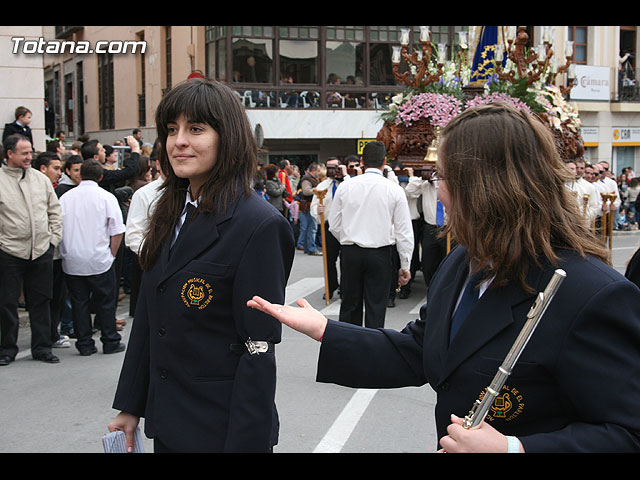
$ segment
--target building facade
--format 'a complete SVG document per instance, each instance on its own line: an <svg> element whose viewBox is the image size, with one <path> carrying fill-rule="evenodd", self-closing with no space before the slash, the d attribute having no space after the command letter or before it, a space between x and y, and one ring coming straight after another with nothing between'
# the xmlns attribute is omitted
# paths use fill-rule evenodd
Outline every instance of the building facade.
<svg viewBox="0 0 640 480"><path fill-rule="evenodd" d="M69 141L84 133L109 145L139 127L148 143L155 139L154 111L164 92L195 71L227 83L236 90L254 127L264 140L262 160L266 162L288 158L302 166L334 156L356 155L364 141L374 138L382 124L380 116L395 93L400 90L392 70L392 47L399 44L402 27L372 26L50 26L27 32L51 42L67 42L68 48L62 51L52 48L38 57L34 55L21 57L28 64L41 57L43 79L28 86L21 84L17 57L3 53L0 65L12 79L7 85L14 91L42 88L37 104L47 99L56 111L56 131L63 130ZM587 148L585 156L592 161L608 160L618 171L626 165L640 171L640 111L635 54L638 45L637 26L556 26L554 45L560 51L566 39L573 41L577 83L571 94L579 109ZM430 26L432 43L446 43L448 59L458 52L458 32L478 30L476 26ZM528 27L531 46L536 45L542 37L541 26ZM0 113L8 123L11 102L3 95ZM103 41L106 46L100 54L80 51L79 45L94 49ZM420 27L411 27L411 42L417 42ZM22 35L21 29L34 27L12 27L11 35Z"/></svg>

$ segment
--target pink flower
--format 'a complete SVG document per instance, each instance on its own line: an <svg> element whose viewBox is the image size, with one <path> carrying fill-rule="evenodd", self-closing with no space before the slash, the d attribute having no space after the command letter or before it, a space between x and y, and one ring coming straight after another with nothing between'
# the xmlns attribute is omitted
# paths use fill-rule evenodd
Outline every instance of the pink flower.
<svg viewBox="0 0 640 480"><path fill-rule="evenodd" d="M471 108L477 106L501 101L502 102L509 103L519 110L521 110L531 114L532 112L528 106L517 98L511 96L500 92L494 92L490 94L486 93L481 96L477 96L469 100L466 105L466 108Z"/></svg>
<svg viewBox="0 0 640 480"><path fill-rule="evenodd" d="M454 96L446 94L426 93L422 93L414 96L397 108L398 112L396 120L397 125L403 124L410 127L414 122L423 118L427 119L435 126L444 127L457 115L462 111L462 102Z"/></svg>

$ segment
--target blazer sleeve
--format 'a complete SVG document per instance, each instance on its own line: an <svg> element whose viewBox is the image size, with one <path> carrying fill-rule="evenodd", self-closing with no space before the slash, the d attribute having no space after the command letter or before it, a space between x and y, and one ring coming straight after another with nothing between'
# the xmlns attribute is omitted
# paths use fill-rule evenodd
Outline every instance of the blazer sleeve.
<svg viewBox="0 0 640 480"><path fill-rule="evenodd" d="M557 431L519 437L526 452L621 452L640 451L640 417L638 413L638 399L640 395L640 378L638 362L640 351L640 306L638 302L638 288L630 282L623 280L610 283L600 290L578 313L558 355L555 374L559 388L568 396L580 419Z"/></svg>
<svg viewBox="0 0 640 480"><path fill-rule="evenodd" d="M373 329L336 321L329 319L322 342L318 362L316 381L341 385L356 388L397 388L411 386L421 386L427 383L423 366L423 353L422 349L425 323L422 318L408 324L402 331L387 329Z"/></svg>
<svg viewBox="0 0 640 480"><path fill-rule="evenodd" d="M119 379L113 403L113 408L122 411L141 417L145 417L150 378L150 355L148 314L145 290L144 286L146 277L146 272L142 279L134 318L122 368Z"/></svg>
<svg viewBox="0 0 640 480"><path fill-rule="evenodd" d="M99 183L100 186L104 188L108 186L129 180L133 178L137 172L139 159L140 156L138 152L132 152L130 156L124 161L123 168L116 170L111 170L103 169L103 176Z"/></svg>
<svg viewBox="0 0 640 480"><path fill-rule="evenodd" d="M265 341L277 344L281 339L281 323L271 316L247 307L246 302L256 294L278 304L285 303L285 289L293 261L295 250L292 228L282 215L274 211L255 228L246 245L238 267L233 288L233 313L239 340L243 342L249 339L256 341ZM232 395L228 434L225 450L237 452L248 451L266 451L278 441L271 436L278 421L275 406L276 362L274 353L251 354L244 352L241 356L236 371Z"/></svg>

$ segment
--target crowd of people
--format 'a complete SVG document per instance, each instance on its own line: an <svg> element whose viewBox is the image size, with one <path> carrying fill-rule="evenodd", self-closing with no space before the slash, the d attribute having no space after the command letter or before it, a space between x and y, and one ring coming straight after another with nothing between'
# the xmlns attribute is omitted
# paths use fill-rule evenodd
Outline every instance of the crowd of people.
<svg viewBox="0 0 640 480"><path fill-rule="evenodd" d="M288 219L294 229L297 249L309 255L323 255L322 223L325 227L324 250L326 256L328 288L322 299L329 295L329 301L338 293L342 302L352 306L342 309L341 320L361 323L362 302L370 304L368 311L372 311L372 299L382 303L376 308L378 320L369 325L384 325L384 309L395 307L396 298L405 299L411 295L411 286L420 270L427 286L450 246L440 233L445 220L444 210L437 196L438 178L403 168L401 164L387 165L384 145L371 141L368 151L378 148L378 162L368 163L373 153L329 158L325 161L311 163L301 170L287 159L259 168L254 186L256 190ZM372 275L365 275L370 284L365 288L362 280L344 279L345 272L351 274L360 270L342 262L350 255L344 255L344 251L373 247L377 249L388 248L384 259L385 268L381 270L377 263L369 263ZM393 185L398 188L389 192L370 186L362 188L351 201L363 207L360 212L348 212L339 195L339 207L333 207L339 188L348 181L358 178L372 179L371 173L379 173L385 180L381 186ZM349 293L354 289L348 287L345 297L345 282L357 285L358 295L350 299ZM399 284L397 270L407 270L406 283ZM345 231L355 231L362 235L357 239ZM388 213L402 206L402 215ZM347 309L358 312L350 321ZM383 238L378 238L387 229L394 230ZM407 249L410 241L410 253L399 254Z"/></svg>
<svg viewBox="0 0 640 480"><path fill-rule="evenodd" d="M640 190L640 178L636 177L632 167L621 168L621 174L617 176L611 171L609 162L605 161L590 163L581 158L564 162L574 179L574 180L566 185L575 195L583 214L595 232L601 233L603 215L610 214L614 217L612 222L613 230L626 231L639 229L636 213L640 207L640 203L636 204Z"/></svg>
<svg viewBox="0 0 640 480"><path fill-rule="evenodd" d="M103 354L119 353L125 349L120 333L127 321L116 319L116 305L128 294L134 296L140 280L135 242L143 228L138 220L148 212L130 214L132 196L159 177L153 147L142 142L142 132L138 129L119 143L128 142L121 162L114 147L84 136L66 146L61 138L47 139L45 152L35 151L30 126L32 111L22 106L16 109L14 122L6 125L3 133L0 201L1 205L0 278L0 365L5 366L14 361L18 352L19 308L27 309L31 334L31 353L33 358L47 363L60 363L52 349L71 347L71 337L79 354L87 356L97 352L93 335L99 331ZM135 310L135 301L131 301L130 311Z"/></svg>

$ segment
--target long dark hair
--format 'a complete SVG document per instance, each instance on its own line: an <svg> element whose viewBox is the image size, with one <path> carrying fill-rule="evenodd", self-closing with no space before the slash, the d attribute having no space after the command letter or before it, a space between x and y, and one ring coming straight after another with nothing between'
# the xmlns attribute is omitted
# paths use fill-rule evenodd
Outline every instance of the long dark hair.
<svg viewBox="0 0 640 480"><path fill-rule="evenodd" d="M183 114L190 122L206 123L216 131L220 137L217 159L207 180L200 190L198 213L213 213L225 211L240 195L250 195L252 191L252 182L257 166L257 146L245 111L233 90L220 82L195 77L173 87L162 99L157 108L155 118L160 148L158 155L161 168L166 177L161 190L140 255L140 264L143 269L149 269L156 262L166 238L172 234L174 226L184 207L189 180L175 176L166 152L167 126Z"/></svg>
<svg viewBox="0 0 640 480"><path fill-rule="evenodd" d="M568 171L560 159L550 129L539 120L506 104L497 102L467 110L452 120L442 132L438 162L451 198L447 229L456 241L467 248L476 268L485 270L487 279L493 277L492 287L504 286L511 279L517 279L526 292L532 290L526 283L527 270L532 261L539 265L545 257L553 266L559 261L557 249L573 250L583 256L590 254L608 263L608 251L592 233L585 219L581 216L577 201L565 185L570 179Z"/></svg>

